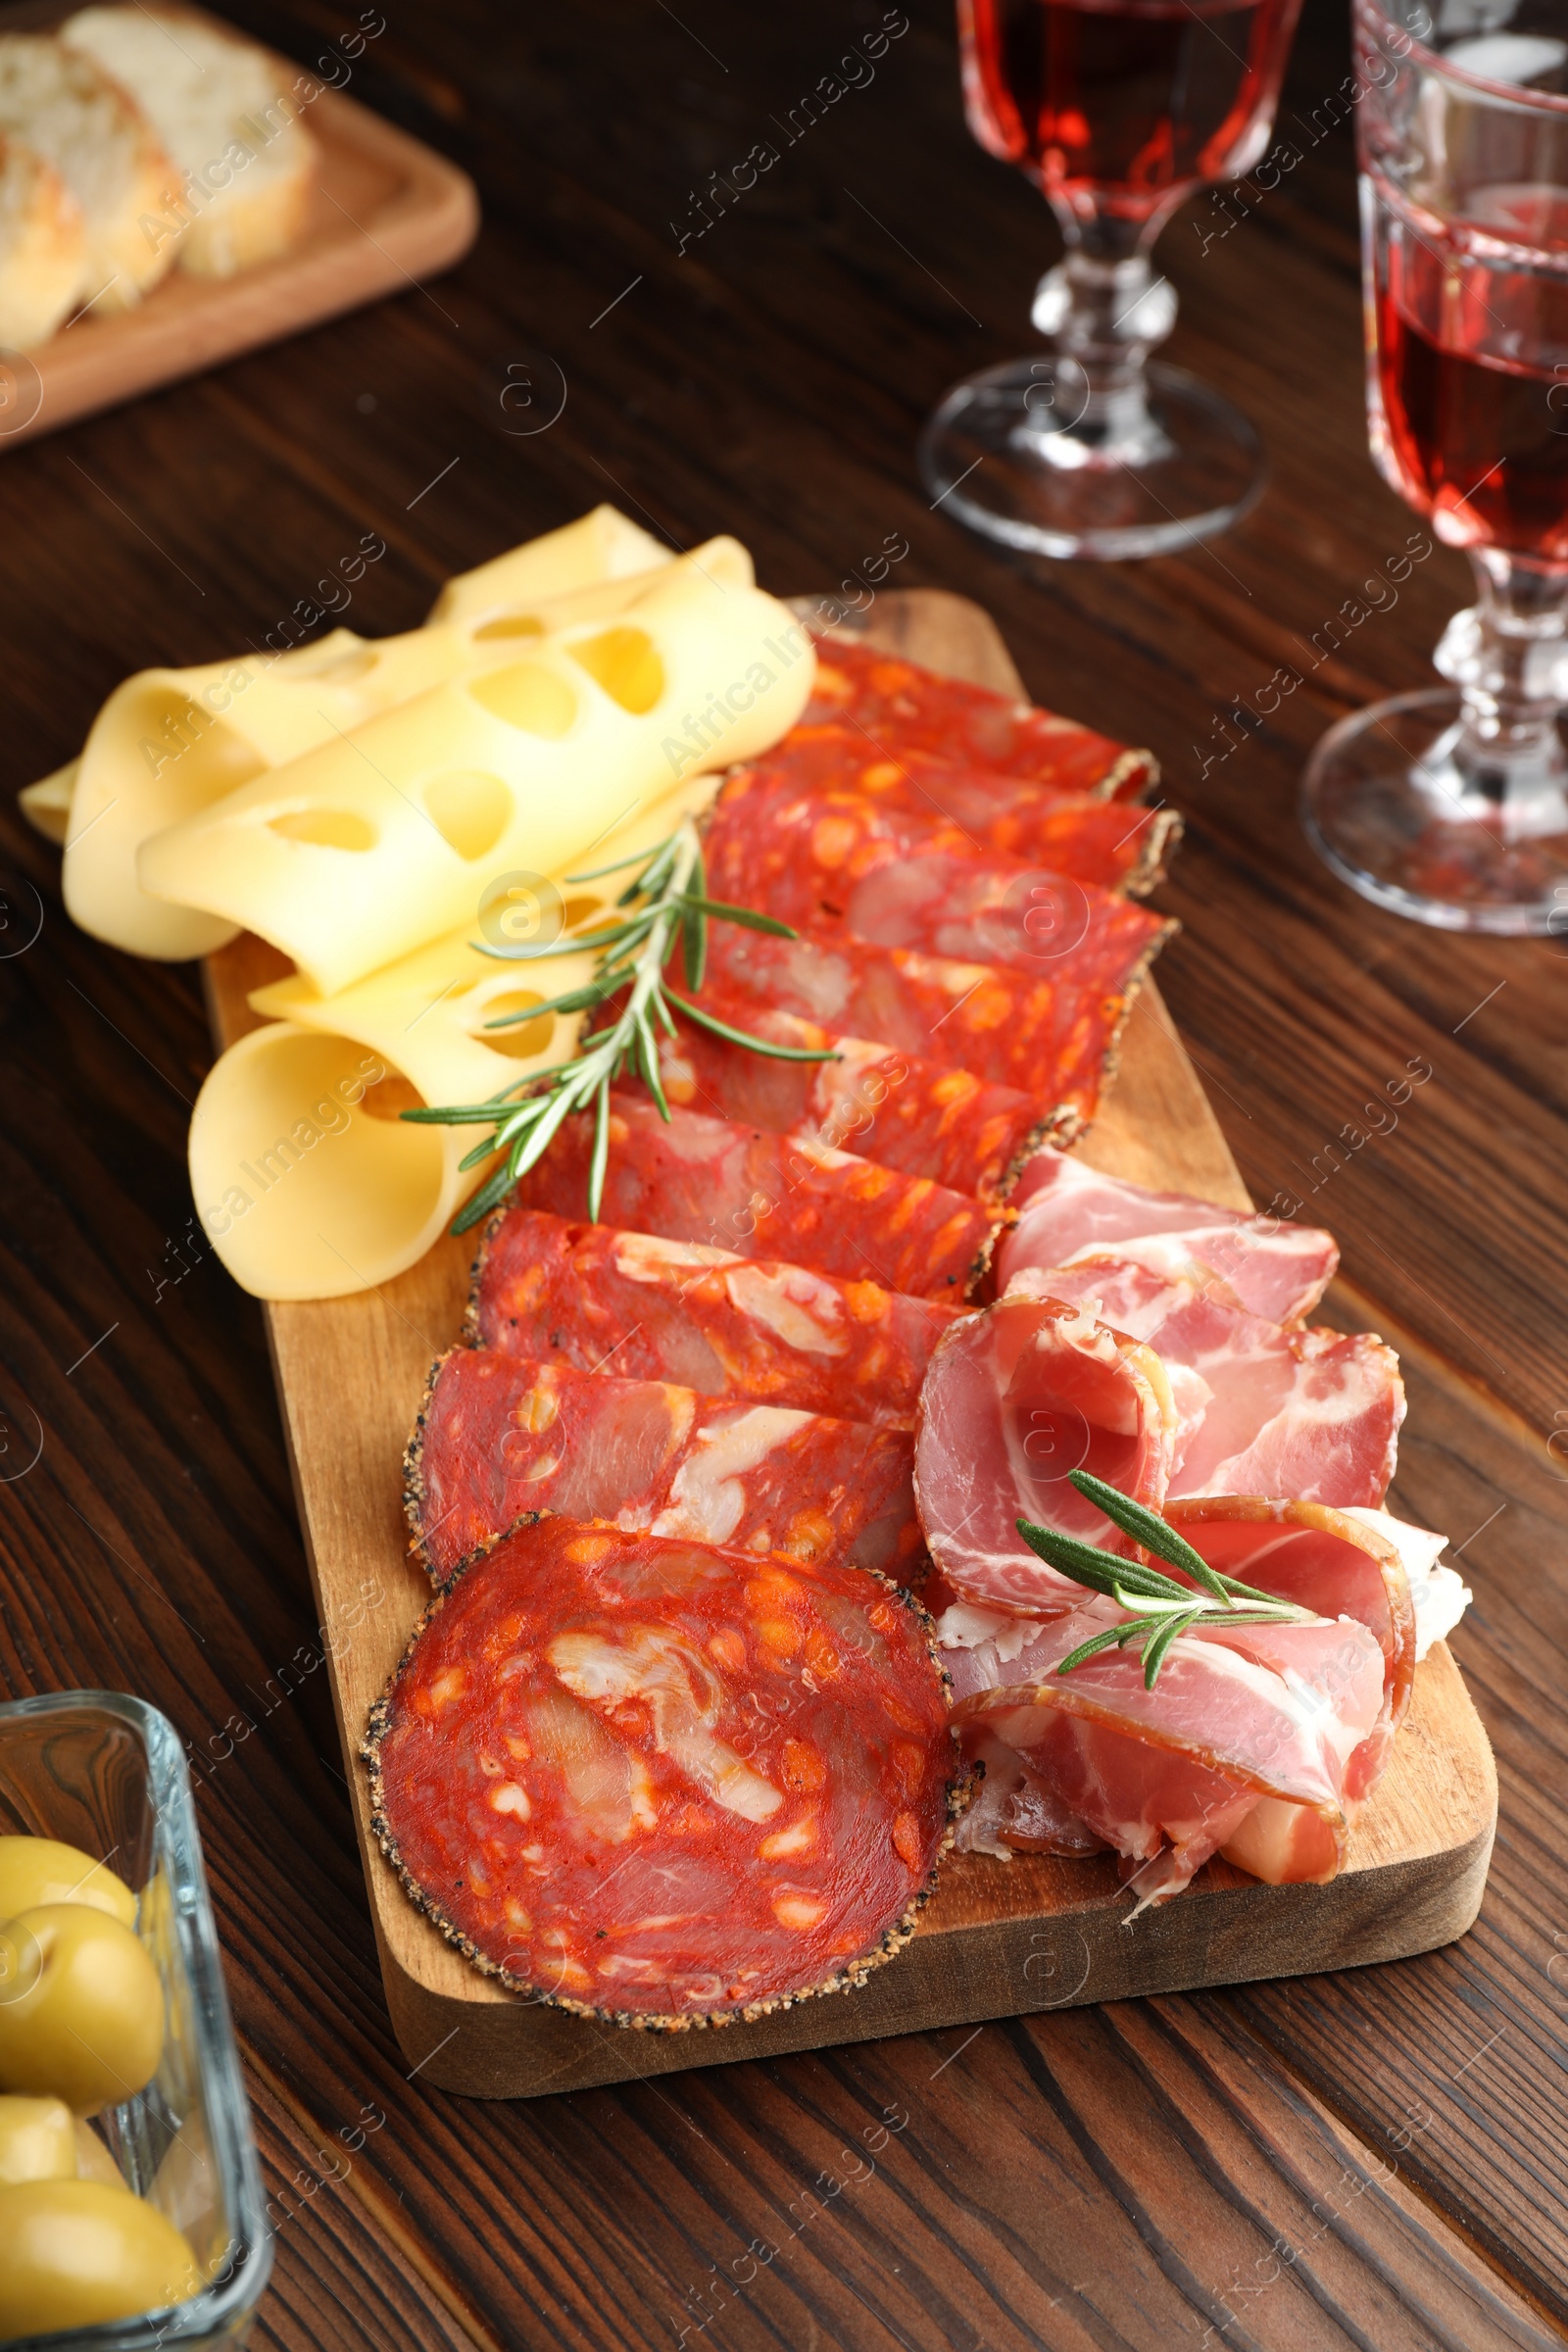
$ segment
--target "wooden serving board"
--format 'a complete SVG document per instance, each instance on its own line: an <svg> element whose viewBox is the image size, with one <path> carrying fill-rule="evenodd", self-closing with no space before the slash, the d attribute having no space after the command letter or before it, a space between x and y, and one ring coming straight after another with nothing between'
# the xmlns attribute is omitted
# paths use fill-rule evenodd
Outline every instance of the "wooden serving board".
<svg viewBox="0 0 1568 2352"><path fill-rule="evenodd" d="M0 451L389 294L420 289L419 280L454 265L472 243L480 220L476 191L463 171L349 97L306 74L318 91L303 113L319 150L318 174L307 232L288 254L219 280L172 269L138 308L106 316L89 311L45 343L24 354L0 353ZM28 0L24 6L0 9L0 30L50 30L70 9ZM298 65L278 59L282 88L294 89L302 74Z"/></svg>
<svg viewBox="0 0 1568 2352"><path fill-rule="evenodd" d="M407 1560L399 1463L429 1363L458 1335L471 1246L447 1239L399 1280L348 1299L268 1306L270 1339L320 1622L330 1639L330 1670L391 2017L402 2048L426 2082L474 2096L528 2096L724 2061L1110 1999L1364 1964L1429 1950L1466 1932L1479 1910L1495 1826L1497 1786L1489 1742L1447 1648L1440 1643L1418 1671L1414 1701L1386 1777L1354 1829L1348 1866L1329 1886L1267 1887L1218 1860L1207 1865L1186 1894L1128 1928L1113 1858L950 1856L911 1943L858 1990L807 2002L750 2025L663 2035L605 2028L499 1989L472 1970L411 1906L370 1834L366 1774L356 1755L366 1721L429 1595L425 1576ZM1147 986L1129 1025L1114 1093L1083 1149L1086 1159L1132 1180L1250 1206L1229 1150L1155 990ZM867 636L937 667L1012 694L1022 689L1000 634L980 608L940 591L910 591L880 596ZM244 995L278 968L273 953L246 937L208 961L214 1026L220 1045L258 1025Z"/></svg>

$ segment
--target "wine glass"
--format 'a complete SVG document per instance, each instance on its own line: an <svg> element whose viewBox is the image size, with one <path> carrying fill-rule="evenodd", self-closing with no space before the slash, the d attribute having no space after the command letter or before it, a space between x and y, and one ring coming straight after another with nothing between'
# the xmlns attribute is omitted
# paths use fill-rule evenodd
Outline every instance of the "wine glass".
<svg viewBox="0 0 1568 2352"><path fill-rule="evenodd" d="M1568 16L1551 0L1443 0L1439 32L1419 0L1355 0L1356 75L1366 91L1358 113L1371 444L1378 467L1445 543L1467 550L1480 600L1449 622L1433 661L1451 687L1401 695L1341 722L1317 746L1303 784L1303 822L1313 844L1339 876L1378 904L1442 928L1521 935L1568 929L1568 767L1561 723L1568 693Z"/></svg>
<svg viewBox="0 0 1568 2352"><path fill-rule="evenodd" d="M1183 371L1147 358L1173 327L1177 299L1167 280L1152 276L1148 253L1167 218L1199 185L1249 172L1264 154L1300 0L957 0L965 106L972 133L992 153L1020 167L1048 198L1064 233L1066 257L1039 282L1032 317L1051 349L981 372L953 387L928 422L919 445L920 472L935 505L995 541L1044 557L1131 558L1162 553L1229 527L1259 494L1265 466L1256 431L1232 404Z"/></svg>

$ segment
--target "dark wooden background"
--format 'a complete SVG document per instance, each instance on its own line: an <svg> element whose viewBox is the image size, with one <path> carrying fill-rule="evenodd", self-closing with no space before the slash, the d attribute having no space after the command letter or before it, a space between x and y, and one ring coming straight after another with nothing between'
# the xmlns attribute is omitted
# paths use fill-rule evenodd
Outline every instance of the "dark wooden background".
<svg viewBox="0 0 1568 2352"><path fill-rule="evenodd" d="M1183 306L1171 356L1229 389L1265 431L1274 480L1250 520L1211 550L1137 566L1009 568L928 509L911 465L917 423L954 376L1023 349L1029 294L1055 242L1039 198L965 136L944 0L919 0L877 69L682 257L672 230L712 170L729 171L882 14L879 5L393 0L350 86L476 174L488 225L454 276L0 459L0 1469L42 1456L0 1490L0 1690L118 1685L160 1704L201 1751L235 1713L257 1728L201 1781L200 1809L278 2238L258 2342L292 2347L573 2346L882 2347L1452 2347L1555 2344L1568 2314L1568 1873L1563 1819L1568 1433L1568 1075L1561 943L1472 944L1374 913L1316 865L1296 827L1296 780L1315 735L1366 699L1428 682L1427 657L1469 578L1439 550L1262 723L1228 724L1416 528L1365 455L1350 136L1326 103L1349 70L1342 0L1309 0L1280 124L1301 161L1250 210L1199 200L1162 242ZM134 963L75 934L60 911L56 857L15 818L10 792L73 755L99 701L132 667L214 659L261 639L368 530L388 542L345 617L371 634L415 624L445 576L609 498L682 545L733 530L778 591L828 587L900 533L898 583L952 586L991 607L1039 699L1158 753L1190 832L1165 903L1186 925L1159 976L1255 1197L1303 1197L1345 1245L1336 1317L1376 1326L1402 1348L1411 1403L1396 1500L1452 1535L1477 1594L1456 1647L1499 1754L1502 1821L1483 1921L1461 1946L1401 1966L1219 1994L1053 2015L514 2106L464 2104L413 2081L388 2030L323 1673L269 1714L260 1693L315 1628L258 1309L190 1240L183 1136L210 1053L196 971ZM353 18L333 0L232 0L230 15L308 64ZM545 413L564 370L564 413L530 436L502 388L530 381ZM386 2120L324 2186L362 2114ZM1391 1090L1430 1065L1389 1127Z"/></svg>

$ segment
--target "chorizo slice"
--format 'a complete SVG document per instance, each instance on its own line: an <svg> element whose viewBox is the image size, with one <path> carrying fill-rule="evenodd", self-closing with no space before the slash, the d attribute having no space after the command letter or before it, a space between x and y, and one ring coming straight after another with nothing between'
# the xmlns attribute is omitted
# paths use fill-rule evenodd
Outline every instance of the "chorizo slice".
<svg viewBox="0 0 1568 2352"><path fill-rule="evenodd" d="M962 1311L942 1302L912 1298L869 1282L846 1282L806 1268L513 1208L490 1220L478 1253L466 1332L470 1341L524 1357L565 1363L585 1372L673 1383L710 1396L744 1397L884 1427L911 1429L922 1377L936 1342Z"/></svg>
<svg viewBox="0 0 1568 2352"><path fill-rule="evenodd" d="M721 811L745 795L765 800L778 791L828 797L873 814L890 834L911 843L939 839L1043 864L1061 874L1139 897L1160 881L1183 829L1179 815L1169 808L1137 808L985 769L961 766L907 746L890 754L857 726L825 724L794 732L764 758L730 771L718 807Z"/></svg>
<svg viewBox="0 0 1568 2352"><path fill-rule="evenodd" d="M566 1365L462 1347L441 1357L432 1369L405 1460L405 1502L416 1552L434 1581L445 1581L467 1553L532 1512L610 1520L624 1529L788 1555L809 1563L846 1561L907 1582L922 1572L925 1554L912 1500L912 1440L905 1433L745 1399L710 1398L669 1383L590 1374Z"/></svg>
<svg viewBox="0 0 1568 2352"><path fill-rule="evenodd" d="M973 1198L822 1145L676 1107L666 1121L653 1102L625 1093L612 1095L603 1205L605 1219L621 1229L806 1265L849 1280L868 1279L910 1296L962 1299L988 1261L998 1216ZM596 1122L584 1112L564 1122L541 1160L518 1181L517 1204L570 1218L585 1214Z"/></svg>
<svg viewBox="0 0 1568 2352"><path fill-rule="evenodd" d="M858 1984L910 1936L963 1797L942 1673L919 1606L860 1569L791 1562L549 1516L512 1531L433 1600L367 1728L373 1829L412 1898L478 1968L513 1991L628 2027L673 2030L731 2022Z"/></svg>
<svg viewBox="0 0 1568 2352"><path fill-rule="evenodd" d="M843 935L784 939L715 923L710 938L710 986L733 998L768 1005L968 1071L975 1076L1029 1093L1048 1112L1060 1139L1067 1141L1093 1118L1103 1086L1113 1071L1120 1038L1146 965L1130 976L1121 989L1107 992L1056 967L1036 973L882 947Z"/></svg>
<svg viewBox="0 0 1568 2352"><path fill-rule="evenodd" d="M878 945L1031 970L1060 968L1105 989L1117 989L1155 953L1173 925L1099 885L982 849L951 822L890 810L863 794L801 790L791 777L752 770L727 783L709 820L705 842L710 889L721 900L762 907L800 929L830 933L841 929Z"/></svg>
<svg viewBox="0 0 1568 2352"><path fill-rule="evenodd" d="M796 733L824 721L862 727L890 755L917 749L961 764L985 768L1112 800L1139 800L1158 776L1157 764L1149 751L1131 751L1082 725L1036 707L932 671L916 663L835 636L819 639L813 692Z"/></svg>
<svg viewBox="0 0 1568 2352"><path fill-rule="evenodd" d="M666 1098L673 1104L838 1149L995 1204L1004 1200L1019 1169L1052 1130L1051 1117L1025 1093L869 1040L845 1035L796 1015L709 990L702 996L704 1008L734 1027L786 1047L832 1054L817 1063L778 1059L733 1044L693 1022L681 1022L677 1038L660 1040L661 1076ZM622 1087L641 1096L643 1084L626 1079Z"/></svg>

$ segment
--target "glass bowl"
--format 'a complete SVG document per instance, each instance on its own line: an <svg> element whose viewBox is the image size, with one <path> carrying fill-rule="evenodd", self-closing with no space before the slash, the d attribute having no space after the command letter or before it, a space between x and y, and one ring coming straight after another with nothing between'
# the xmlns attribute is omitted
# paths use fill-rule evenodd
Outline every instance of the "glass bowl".
<svg viewBox="0 0 1568 2352"><path fill-rule="evenodd" d="M159 1710L117 1691L74 1691L0 1704L0 1835L40 1834L89 1851L139 1891L137 1931L160 1969L169 2026L159 2070L143 2093L95 2119L94 2128L129 2185L163 2211L186 2236L208 2284L199 2294L157 2315L11 2339L4 2352L153 2352L157 2346L232 2346L242 2342L271 2268L271 2254L250 2115L224 1985L188 1774L175 1731Z"/></svg>

